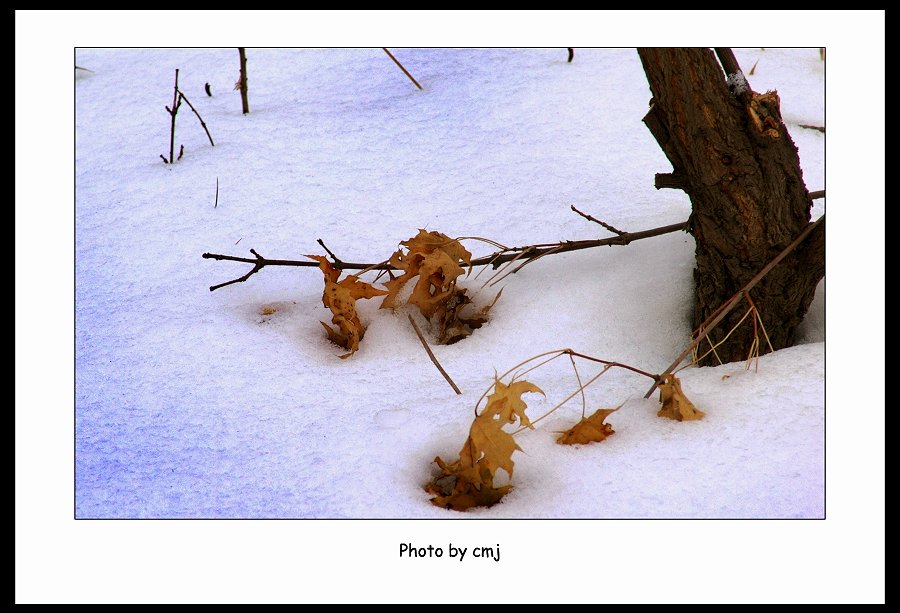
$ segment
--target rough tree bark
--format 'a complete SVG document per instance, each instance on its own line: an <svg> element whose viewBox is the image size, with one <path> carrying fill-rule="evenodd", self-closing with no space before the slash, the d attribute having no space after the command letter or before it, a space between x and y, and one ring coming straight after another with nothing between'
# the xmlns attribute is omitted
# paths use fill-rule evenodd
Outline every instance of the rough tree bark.
<svg viewBox="0 0 900 613"><path fill-rule="evenodd" d="M638 49L653 97L644 121L673 166L673 173L656 175L656 188L680 188L689 195L693 207L688 229L696 239L695 302L693 319L695 328L745 284L809 224L812 202L802 177L797 150L782 120L776 92L757 94L750 89L728 49L718 50L729 80L710 49ZM794 344L797 328L807 311L819 280L824 276L824 222L806 240L750 292L775 350ZM747 359L755 333L748 320L716 350L723 362ZM745 313L738 308L709 335L714 343L720 341Z"/></svg>

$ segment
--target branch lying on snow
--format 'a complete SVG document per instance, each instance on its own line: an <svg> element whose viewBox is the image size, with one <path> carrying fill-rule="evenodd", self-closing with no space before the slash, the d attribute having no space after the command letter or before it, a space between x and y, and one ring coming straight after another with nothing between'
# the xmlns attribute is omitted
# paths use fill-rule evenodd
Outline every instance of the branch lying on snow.
<svg viewBox="0 0 900 613"><path fill-rule="evenodd" d="M485 257L473 259L469 267L490 265L495 269L505 263L519 259L529 261L551 254L568 252L608 245L626 245L633 241L653 237L686 229L686 222L675 224L603 239L581 240L507 248ZM240 278L210 287L210 292L234 283L246 281L251 275L268 266L319 267L319 262L264 258L251 248L254 258L241 257L212 253L201 254L204 259L249 263L254 265L253 269ZM387 262L375 263L359 263L336 260L334 266L341 270L398 270Z"/></svg>
<svg viewBox="0 0 900 613"><path fill-rule="evenodd" d="M814 231L821 226L824 233L825 214L809 225L781 252L760 270L751 280L707 318L699 328L696 336L688 346L662 374L671 374L674 370L709 333L744 298L749 298L748 292L754 287L780 262L788 255ZM658 381L649 389L643 398L649 398L658 385Z"/></svg>
<svg viewBox="0 0 900 613"><path fill-rule="evenodd" d="M472 260L470 267L491 265L493 269L498 269L502 264L522 259L523 263L508 274L514 274L526 264L544 256L603 246L627 245L634 241L680 231L687 231L687 222L669 225L632 233L623 232L576 209L572 205L572 210L584 217L601 225L618 235L608 238L573 241L569 240L548 244L538 244L520 247L504 248L490 255ZM318 267L319 262L265 258L252 249L253 258L240 257L206 252L201 255L205 259L249 263L255 265L248 273L236 279L209 287L211 291L236 283L245 281L258 271L267 266ZM366 263L346 262L339 259L318 239L319 243L334 260L334 267L340 270L399 270L385 261L378 263ZM825 197L825 190L808 193L812 200Z"/></svg>

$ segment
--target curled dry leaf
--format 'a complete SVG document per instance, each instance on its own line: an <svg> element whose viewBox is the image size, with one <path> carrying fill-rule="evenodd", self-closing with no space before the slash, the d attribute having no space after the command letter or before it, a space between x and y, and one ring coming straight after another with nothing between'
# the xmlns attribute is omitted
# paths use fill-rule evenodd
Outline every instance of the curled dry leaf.
<svg viewBox="0 0 900 613"><path fill-rule="evenodd" d="M661 408L658 413L659 416L681 421L702 419L705 414L694 406L692 402L685 396L681 388L681 381L673 374L663 374L659 383Z"/></svg>
<svg viewBox="0 0 900 613"><path fill-rule="evenodd" d="M396 308L400 292L407 282L418 275L420 278L408 302L418 306L426 318L430 318L434 311L436 302L448 295L456 280L465 270L457 263L461 260L467 263L471 263L471 254L458 241L438 232L429 232L421 228L416 236L400 243L407 248L407 254L398 249L391 257L389 263L396 268L404 271L401 276L391 279L384 284L388 289L388 293L380 308Z"/></svg>
<svg viewBox="0 0 900 613"><path fill-rule="evenodd" d="M437 329L438 343L443 344L452 344L466 337L486 322L488 313L499 297L499 292L490 304L471 315L463 315L463 309L472 302L465 289L456 287L457 280L465 271L459 261L470 264L472 255L459 241L439 232L428 232L421 228L416 236L401 242L407 251L398 250L390 257L389 264L404 272L399 276L393 277L384 284L389 290L380 308L397 308L401 290L414 278L419 277L406 303L418 306L420 311Z"/></svg>
<svg viewBox="0 0 900 613"><path fill-rule="evenodd" d="M522 426L534 429L525 412L527 406L520 396L527 392L544 393L535 385L526 381L514 382L507 386L495 378L494 392L488 397L487 407L474 419L467 439L456 462L448 464L439 457L434 459L442 473L424 489L434 495L431 503L441 507L461 511L477 506L491 506L497 502L512 488L509 484L494 488L494 480L498 469L502 469L512 478L514 463L511 456L513 452L520 449L509 432L503 430L503 425L514 423L518 420Z"/></svg>
<svg viewBox="0 0 900 613"><path fill-rule="evenodd" d="M307 255L308 258L318 261L325 278L325 288L323 294L323 304L333 312L332 323L338 327L333 329L324 322L320 322L326 331L330 340L343 348L348 349L349 353L339 356L344 360L358 350L359 343L366 331L356 312L355 303L357 299L367 299L388 293L360 280L356 275L351 275L339 282L340 271L332 266L324 256Z"/></svg>
<svg viewBox="0 0 900 613"><path fill-rule="evenodd" d="M490 311L502 294L502 288L490 303L471 315L463 315L463 308L473 303L464 289L457 288L454 292L438 309L434 318L438 328L438 343L443 344L452 344L472 334L473 330L481 327L487 320Z"/></svg>
<svg viewBox="0 0 900 613"><path fill-rule="evenodd" d="M583 418L580 422L570 429L562 433L557 442L564 445L583 444L587 444L593 442L600 442L606 439L610 435L615 433L610 424L604 423L604 420L612 413L618 410L621 406L609 409L599 409L589 417Z"/></svg>

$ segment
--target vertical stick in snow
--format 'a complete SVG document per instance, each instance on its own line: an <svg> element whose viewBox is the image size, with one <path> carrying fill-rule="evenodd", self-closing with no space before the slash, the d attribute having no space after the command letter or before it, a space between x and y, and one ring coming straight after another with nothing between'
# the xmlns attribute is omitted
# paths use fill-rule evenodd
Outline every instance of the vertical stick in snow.
<svg viewBox="0 0 900 613"><path fill-rule="evenodd" d="M179 100L178 79L179 71L176 67L175 74L175 81L172 105L170 109L171 120L170 143L170 148L169 163L174 163L174 140L176 116Z"/></svg>
<svg viewBox="0 0 900 613"><path fill-rule="evenodd" d="M249 114L249 109L247 93L247 82L246 59L245 48L238 48L240 59L240 89L242 101L242 108L243 114Z"/></svg>

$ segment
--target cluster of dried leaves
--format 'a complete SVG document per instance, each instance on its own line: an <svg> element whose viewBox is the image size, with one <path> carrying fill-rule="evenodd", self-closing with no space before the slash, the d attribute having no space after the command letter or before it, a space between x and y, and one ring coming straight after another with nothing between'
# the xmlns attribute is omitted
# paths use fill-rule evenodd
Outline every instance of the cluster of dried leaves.
<svg viewBox="0 0 900 613"><path fill-rule="evenodd" d="M511 488L509 484L495 487L494 480L498 469L503 469L511 479L513 472L514 463L511 457L513 452L520 449L509 432L502 429L505 425L519 422L521 426L534 429L525 412L527 405L520 397L526 392L543 393L536 385L526 381L516 381L507 386L495 378L494 391L488 398L487 406L474 420L467 439L456 462L448 464L439 457L434 459L442 474L426 487L426 491L435 495L432 501L435 505L453 510L462 511L475 506L491 506L500 500Z"/></svg>
<svg viewBox="0 0 900 613"><path fill-rule="evenodd" d="M456 462L448 463L437 456L434 461L440 469L440 474L424 488L433 496L432 503L439 507L460 511L480 506L489 507L499 502L512 486L508 483L496 485L497 471L501 469L512 479L514 464L512 453L521 449L514 440L514 435L525 428L534 429L533 423L525 413L527 406L520 396L528 392L544 394L543 390L527 380L513 381L507 385L495 376L493 391L487 398L487 405L475 418ZM679 379L671 373L660 376L650 375L659 383L661 408L657 415L681 421L701 419L705 413L698 410L683 393ZM557 443L568 445L600 442L616 432L605 420L620 407L613 408L601 408L588 417L582 416L581 420L558 437ZM557 409L598 378L599 374L537 420L542 419ZM505 431L504 426L519 423L519 429L513 432Z"/></svg>
<svg viewBox="0 0 900 613"><path fill-rule="evenodd" d="M325 280L323 303L332 313L332 326L321 322L332 342L348 350L341 358L346 358L357 351L366 329L356 312L356 300L384 296L381 308L395 309L403 304L414 305L431 324L441 344L450 344L468 336L483 324L500 295L476 312L464 316L463 309L473 303L465 288L457 287L457 281L466 272L461 264L471 265L472 255L460 242L441 233L420 230L417 235L405 241L387 262L402 273L397 277L389 271L390 278L381 290L351 274L339 281L341 272L323 256L307 255L318 263ZM513 437L518 431L535 428L526 413L527 404L521 398L524 393L544 393L537 385L514 376L508 385L502 381L512 370L500 377L496 376L485 407L475 418L456 462L448 463L436 456L435 461L441 473L425 487L436 506L458 511L495 505L510 491L514 465L512 454L520 448ZM574 355L605 364L603 370L583 385L579 382L579 389L535 421L542 419L567 402L584 389L613 366L621 366L655 379L660 389L660 416L680 421L701 419L704 415L685 396L675 374L653 375L626 365L592 358L567 349L536 355L515 368L550 354L557 354L530 370L567 354L575 369ZM583 407L581 420L558 437L557 443L568 445L601 442L616 432L605 420L620 407L600 408L587 417ZM401 293L411 281L415 283L404 303ZM506 483L496 483L498 469L506 473ZM503 428L518 423L518 430L511 432Z"/></svg>
<svg viewBox="0 0 900 613"><path fill-rule="evenodd" d="M400 243L405 249L398 249L387 262L403 274L395 276L389 271L390 278L384 285L386 289L382 290L362 281L354 274L338 282L340 271L332 266L324 256L306 256L319 262L325 277L325 289L322 302L333 312L332 324L337 325L337 330L322 322L331 341L348 350L341 358L346 358L356 352L365 330L356 313L355 300L385 295L381 308L395 309L402 304L401 291L411 281L416 279L415 284L405 303L416 306L435 329L438 343L452 344L468 336L487 321L488 314L502 292L498 293L492 302L475 312L464 313L464 309L473 302L465 289L457 286L457 280L465 271L460 262L471 265L472 254L458 241L439 232L420 230L417 235Z"/></svg>

